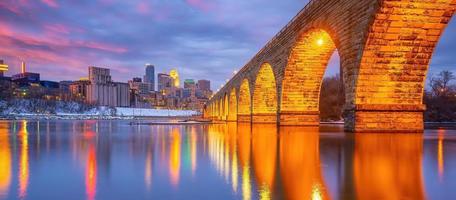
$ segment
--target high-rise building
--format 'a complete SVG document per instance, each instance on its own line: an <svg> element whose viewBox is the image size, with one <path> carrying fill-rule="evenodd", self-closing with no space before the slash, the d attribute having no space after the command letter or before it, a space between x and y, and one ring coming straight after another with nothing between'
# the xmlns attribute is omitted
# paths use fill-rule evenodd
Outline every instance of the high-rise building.
<svg viewBox="0 0 456 200"><path fill-rule="evenodd" d="M105 84L112 82L110 74L110 69L102 68L91 66L89 66L89 81L93 84L98 84L96 83Z"/></svg>
<svg viewBox="0 0 456 200"><path fill-rule="evenodd" d="M147 83L143 83L141 79L142 78L133 78L133 80L129 81L128 81L130 88L131 89L135 91L138 95L144 95L149 93L149 85Z"/></svg>
<svg viewBox="0 0 456 200"><path fill-rule="evenodd" d="M178 71L176 69L172 69L170 72L169 76L170 74L170 76L173 80L173 85L175 88L179 88L180 86L180 81Z"/></svg>
<svg viewBox="0 0 456 200"><path fill-rule="evenodd" d="M111 80L110 70L105 68L101 68L90 66L89 69L89 77L90 85L87 86L87 96L86 100L87 102L103 106L111 106L126 107L130 105L130 91L128 83L116 83Z"/></svg>
<svg viewBox="0 0 456 200"><path fill-rule="evenodd" d="M186 79L184 82L184 88L194 88L196 87L195 82L193 79Z"/></svg>
<svg viewBox="0 0 456 200"><path fill-rule="evenodd" d="M162 73L160 73L156 76L158 76L158 91L162 93L163 93L164 90L171 88L173 84L173 80L170 75Z"/></svg>
<svg viewBox="0 0 456 200"><path fill-rule="evenodd" d="M155 91L155 66L151 64L146 64L145 67L146 67L145 70L144 82L148 84L149 86L149 91Z"/></svg>
<svg viewBox="0 0 456 200"><path fill-rule="evenodd" d="M208 80L198 80L197 86L199 90L208 91L212 90L210 88L210 81Z"/></svg>

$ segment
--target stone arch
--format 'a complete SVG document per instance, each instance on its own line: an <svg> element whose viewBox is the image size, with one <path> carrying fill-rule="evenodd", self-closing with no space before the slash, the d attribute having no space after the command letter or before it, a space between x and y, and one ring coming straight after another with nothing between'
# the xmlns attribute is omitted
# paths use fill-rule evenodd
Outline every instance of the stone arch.
<svg viewBox="0 0 456 200"><path fill-rule="evenodd" d="M265 63L261 65L261 66L257 74L254 86L252 106L252 121L256 123L277 123L277 93L275 77L272 67L269 63Z"/></svg>
<svg viewBox="0 0 456 200"><path fill-rule="evenodd" d="M387 130L392 131L423 131L423 112L425 108L423 101L424 86L429 64L436 45L442 33L456 9L456 0L426 1L404 0L400 1L390 0L382 0L367 33L367 37L357 71L354 94L347 95L350 105L346 111L346 129L352 131L363 132Z"/></svg>
<svg viewBox="0 0 456 200"><path fill-rule="evenodd" d="M221 103L220 99L217 99L216 102L216 107L217 119L220 120L221 120Z"/></svg>
<svg viewBox="0 0 456 200"><path fill-rule="evenodd" d="M285 68L282 83L280 125L319 125L319 106L321 83L329 61L336 48L335 44L329 33L322 29L313 29L305 32L298 37L290 53L287 64Z"/></svg>
<svg viewBox="0 0 456 200"><path fill-rule="evenodd" d="M225 93L223 99L223 120L227 120L228 119L229 109L229 94Z"/></svg>
<svg viewBox="0 0 456 200"><path fill-rule="evenodd" d="M238 108L238 117L237 117L239 122L250 122L251 120L251 95L249 83L248 79L244 79L241 84L239 89Z"/></svg>
<svg viewBox="0 0 456 200"><path fill-rule="evenodd" d="M232 88L232 89L229 96L229 102L228 117L227 121L237 121L237 102L236 88Z"/></svg>
<svg viewBox="0 0 456 200"><path fill-rule="evenodd" d="M223 98L222 96L219 100L219 119L222 120L223 120L224 110Z"/></svg>

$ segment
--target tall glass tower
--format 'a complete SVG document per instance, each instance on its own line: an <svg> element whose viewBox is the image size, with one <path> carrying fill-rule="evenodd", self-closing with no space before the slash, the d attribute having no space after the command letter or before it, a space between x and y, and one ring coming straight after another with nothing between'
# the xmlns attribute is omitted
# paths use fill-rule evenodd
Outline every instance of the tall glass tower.
<svg viewBox="0 0 456 200"><path fill-rule="evenodd" d="M154 65L150 64L146 64L145 67L146 67L145 71L144 82L149 84L149 91L155 91L155 69Z"/></svg>

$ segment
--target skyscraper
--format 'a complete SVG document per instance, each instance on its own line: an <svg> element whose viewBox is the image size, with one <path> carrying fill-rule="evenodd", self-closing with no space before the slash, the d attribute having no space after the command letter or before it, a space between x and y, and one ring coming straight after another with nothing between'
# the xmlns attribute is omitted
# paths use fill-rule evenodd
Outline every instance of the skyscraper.
<svg viewBox="0 0 456 200"><path fill-rule="evenodd" d="M146 64L145 67L146 65L144 80L145 83L149 84L149 91L155 91L155 66L151 64Z"/></svg>
<svg viewBox="0 0 456 200"><path fill-rule="evenodd" d="M195 81L192 79L186 79L184 82L184 88L194 88L195 86Z"/></svg>
<svg viewBox="0 0 456 200"><path fill-rule="evenodd" d="M173 80L173 85L175 88L179 88L180 84L180 81L178 71L176 69L172 69L174 70L171 70L169 76L170 74L170 76Z"/></svg>
<svg viewBox="0 0 456 200"><path fill-rule="evenodd" d="M170 75L162 73L159 73L158 76L158 91L163 93L164 90L172 88L173 80L170 76Z"/></svg>
<svg viewBox="0 0 456 200"><path fill-rule="evenodd" d="M198 80L198 84L197 82L198 89L205 91L210 91L210 81L208 80Z"/></svg>

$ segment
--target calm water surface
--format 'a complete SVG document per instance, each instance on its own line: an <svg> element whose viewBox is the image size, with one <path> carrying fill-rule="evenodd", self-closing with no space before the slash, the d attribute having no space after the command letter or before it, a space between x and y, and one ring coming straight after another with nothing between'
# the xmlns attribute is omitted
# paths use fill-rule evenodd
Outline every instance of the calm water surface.
<svg viewBox="0 0 456 200"><path fill-rule="evenodd" d="M153 199L322 199L456 199L456 130L428 130L424 134L345 134L338 126L314 128L296 127L278 127L271 125L226 124L183 126L168 126L130 125L128 121L0 121L0 199Z"/></svg>

